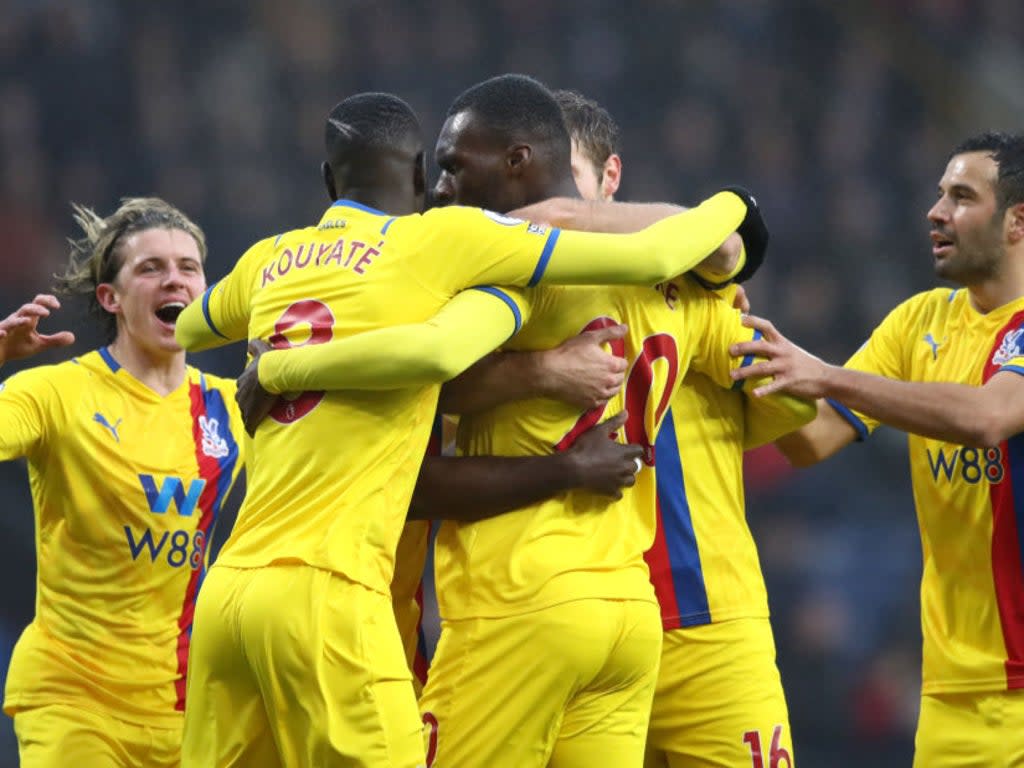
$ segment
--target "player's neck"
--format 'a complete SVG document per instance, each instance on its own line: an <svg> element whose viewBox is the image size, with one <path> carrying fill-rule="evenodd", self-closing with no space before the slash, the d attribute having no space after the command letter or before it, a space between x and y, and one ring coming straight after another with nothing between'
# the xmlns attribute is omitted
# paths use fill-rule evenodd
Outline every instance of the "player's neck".
<svg viewBox="0 0 1024 768"><path fill-rule="evenodd" d="M1024 295L1024 263L1016 262L1007 259L1004 265L1004 272L998 276L978 284L967 286L973 308L982 314L986 314L1020 298Z"/></svg>
<svg viewBox="0 0 1024 768"><path fill-rule="evenodd" d="M522 202L520 206L526 206L541 202L550 198L559 197L580 198L579 191L572 176L564 177L558 179L553 179L550 183L541 185L536 189L531 199L527 199Z"/></svg>
<svg viewBox="0 0 1024 768"><path fill-rule="evenodd" d="M395 215L406 215L416 212L407 194L397 194L383 187L377 186L350 186L340 191L340 197L383 212Z"/></svg>
<svg viewBox="0 0 1024 768"><path fill-rule="evenodd" d="M113 358L135 378L161 396L165 396L179 387L185 378L186 368L185 352L150 351L120 336L107 347Z"/></svg>

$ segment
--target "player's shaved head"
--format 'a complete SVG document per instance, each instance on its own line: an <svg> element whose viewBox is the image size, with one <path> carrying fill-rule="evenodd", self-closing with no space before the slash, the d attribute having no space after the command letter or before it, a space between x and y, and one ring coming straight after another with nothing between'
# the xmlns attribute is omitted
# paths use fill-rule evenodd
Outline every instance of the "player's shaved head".
<svg viewBox="0 0 1024 768"><path fill-rule="evenodd" d="M327 118L325 129L325 141L328 158L355 152L389 150L415 142L421 142L421 128L416 114L406 102L398 97L388 93L371 92L354 95L338 103Z"/></svg>
<svg viewBox="0 0 1024 768"><path fill-rule="evenodd" d="M424 183L422 135L420 123L414 111L403 99L388 93L369 92L353 95L338 103L328 115L325 125L325 148L324 179L332 199L343 197L357 199L360 194L370 194L373 200L361 200L367 204L383 206L383 199L391 203L387 210L397 213L410 212L399 187L405 186L422 196Z"/></svg>
<svg viewBox="0 0 1024 768"><path fill-rule="evenodd" d="M570 156L569 136L560 106L549 89L534 78L520 74L505 74L491 78L469 88L455 99L447 113L448 118L468 110L472 111L477 121L499 138L508 143L523 141L545 151L545 161L554 164L568 164Z"/></svg>

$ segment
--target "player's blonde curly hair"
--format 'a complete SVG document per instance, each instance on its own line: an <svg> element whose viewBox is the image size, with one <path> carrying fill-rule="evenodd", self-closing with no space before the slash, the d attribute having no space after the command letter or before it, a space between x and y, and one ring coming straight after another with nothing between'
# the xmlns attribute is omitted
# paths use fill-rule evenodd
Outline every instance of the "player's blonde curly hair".
<svg viewBox="0 0 1024 768"><path fill-rule="evenodd" d="M101 306L96 295L96 288L101 284L114 282L123 263L122 246L129 235L149 229L174 229L183 231L193 237L199 249L201 260L205 262L207 248L203 231L181 211L160 198L122 198L120 208L104 219L87 207L73 203L74 219L85 235L78 239L69 238L70 253L68 266L62 273L55 275L55 291L66 295L81 294L88 297L90 311L101 321L111 340L115 337L117 328L116 318Z"/></svg>

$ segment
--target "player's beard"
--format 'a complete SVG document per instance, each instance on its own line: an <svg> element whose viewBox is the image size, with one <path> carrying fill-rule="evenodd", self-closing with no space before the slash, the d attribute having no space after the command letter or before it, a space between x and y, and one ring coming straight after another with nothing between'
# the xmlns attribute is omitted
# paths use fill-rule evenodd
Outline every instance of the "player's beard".
<svg viewBox="0 0 1024 768"><path fill-rule="evenodd" d="M1006 247L1002 241L1002 215L998 214L993 216L988 226L977 232L973 232L966 242L958 236L955 241L955 252L944 260L935 260L934 269L938 277L964 285L974 285L988 281L998 276Z"/></svg>

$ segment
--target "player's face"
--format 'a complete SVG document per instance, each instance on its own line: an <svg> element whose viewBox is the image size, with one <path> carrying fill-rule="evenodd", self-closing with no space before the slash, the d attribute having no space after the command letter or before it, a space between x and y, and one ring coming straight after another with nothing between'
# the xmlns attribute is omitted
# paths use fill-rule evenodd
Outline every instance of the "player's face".
<svg viewBox="0 0 1024 768"><path fill-rule="evenodd" d="M114 282L98 289L102 305L117 316L119 343L127 342L152 355L174 354L182 351L174 336L175 322L180 311L205 290L206 283L199 247L191 235L179 229L154 228L133 233L121 245L122 263Z"/></svg>
<svg viewBox="0 0 1024 768"><path fill-rule="evenodd" d="M939 199L927 214L932 227L931 235L935 271L938 276L966 285L977 284L995 276L1004 253L1003 217L998 214L995 190L998 172L997 163L985 152L971 152L954 156L950 161L939 184Z"/></svg>
<svg viewBox="0 0 1024 768"><path fill-rule="evenodd" d="M602 178L597 174L593 165L582 150L574 138L571 143L571 164L574 181L581 197L586 200L594 201L603 200L602 188Z"/></svg>
<svg viewBox="0 0 1024 768"><path fill-rule="evenodd" d="M439 205L453 204L475 206L502 212L518 207L521 203L514 185L509 175L506 148L469 110L458 113L447 119L442 128L435 149L435 159L440 169L440 175L434 189L434 200Z"/></svg>

